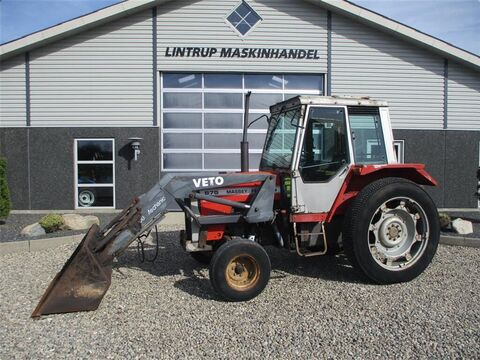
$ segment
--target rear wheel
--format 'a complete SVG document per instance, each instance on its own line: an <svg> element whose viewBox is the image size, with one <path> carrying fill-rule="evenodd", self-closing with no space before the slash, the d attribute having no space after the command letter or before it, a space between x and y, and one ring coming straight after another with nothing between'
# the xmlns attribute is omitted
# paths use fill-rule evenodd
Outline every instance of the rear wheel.
<svg viewBox="0 0 480 360"><path fill-rule="evenodd" d="M431 261L436 251L439 240L439 224L436 207L431 199L425 191L413 182L399 178L386 178L374 182L365 187L353 201L346 215L343 242L345 252L353 265L365 273L365 275L377 283L384 284L409 281L422 273Z"/></svg>
<svg viewBox="0 0 480 360"><path fill-rule="evenodd" d="M212 286L219 295L226 300L231 301L246 301L255 297L261 293L269 281L271 268L270 261L268 255L262 246L249 240L235 240L224 243L214 254L210 264L210 279Z"/></svg>

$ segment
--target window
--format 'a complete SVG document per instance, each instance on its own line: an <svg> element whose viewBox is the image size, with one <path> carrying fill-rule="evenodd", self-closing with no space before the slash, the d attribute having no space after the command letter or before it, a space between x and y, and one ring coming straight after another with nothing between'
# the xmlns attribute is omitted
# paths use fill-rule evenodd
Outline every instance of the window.
<svg viewBox="0 0 480 360"><path fill-rule="evenodd" d="M299 166L301 175L304 181L309 182L322 182L327 181L337 174L349 161L347 142L347 136L345 114L344 108L326 107L316 107L310 109L308 122L304 137L302 151Z"/></svg>
<svg viewBox="0 0 480 360"><path fill-rule="evenodd" d="M395 140L393 146L394 144L394 150L396 157L398 163L404 163L404 140Z"/></svg>
<svg viewBox="0 0 480 360"><path fill-rule="evenodd" d="M294 109L274 116L270 122L269 129L267 135L267 139L261 161L261 168L290 168L293 154L297 129L301 114L300 109Z"/></svg>
<svg viewBox="0 0 480 360"><path fill-rule="evenodd" d="M227 20L233 27L237 31L244 37L256 24L263 19L243 0L233 11L227 18Z"/></svg>
<svg viewBox="0 0 480 360"><path fill-rule="evenodd" d="M100 208L115 208L114 189L115 178L114 155L114 139L76 139L75 142L75 208L93 207Z"/></svg>
<svg viewBox="0 0 480 360"><path fill-rule="evenodd" d="M162 109L161 113L162 135L162 171L234 171L240 169L240 144L242 133L244 105L244 94L251 90L249 122L264 114L269 114L269 106L300 94L311 95L323 95L323 75L297 74L250 74L228 73L161 73L162 92L161 97ZM252 169L258 168L268 126L267 121L262 119L256 122L249 128L248 137L250 148L250 165Z"/></svg>
<svg viewBox="0 0 480 360"><path fill-rule="evenodd" d="M362 107L348 107L350 127L354 148L355 164L382 164L387 163L386 151L378 108Z"/></svg>

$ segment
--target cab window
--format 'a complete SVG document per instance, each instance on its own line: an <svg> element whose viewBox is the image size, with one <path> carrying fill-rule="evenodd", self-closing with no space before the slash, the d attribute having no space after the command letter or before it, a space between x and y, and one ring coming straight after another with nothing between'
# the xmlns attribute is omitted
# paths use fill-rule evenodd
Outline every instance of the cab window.
<svg viewBox="0 0 480 360"><path fill-rule="evenodd" d="M347 142L347 135L345 113L344 108L328 107L312 107L309 113L299 165L300 173L304 181L311 182L322 182L327 181L344 168L349 161Z"/></svg>
<svg viewBox="0 0 480 360"><path fill-rule="evenodd" d="M387 163L386 149L385 146L379 111L377 107L349 107L348 109L350 126L352 136L355 164L359 165L368 164L382 164Z"/></svg>

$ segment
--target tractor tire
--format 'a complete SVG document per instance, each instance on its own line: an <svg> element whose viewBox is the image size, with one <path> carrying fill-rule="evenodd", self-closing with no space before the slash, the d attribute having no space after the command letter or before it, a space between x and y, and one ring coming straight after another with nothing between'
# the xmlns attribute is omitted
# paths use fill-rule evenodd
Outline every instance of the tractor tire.
<svg viewBox="0 0 480 360"><path fill-rule="evenodd" d="M214 252L215 251L200 251L196 252L189 252L190 256L200 264L209 265L213 256Z"/></svg>
<svg viewBox="0 0 480 360"><path fill-rule="evenodd" d="M234 302L250 300L260 294L266 286L270 278L271 266L270 260L264 248L259 244L249 240L237 239L225 242L214 254L210 264L209 273L212 286L217 293L225 300Z"/></svg>
<svg viewBox="0 0 480 360"><path fill-rule="evenodd" d="M389 284L410 281L422 273L432 261L439 243L440 231L437 209L429 195L418 185L408 180L401 178L384 178L371 183L362 190L353 201L346 214L343 235L343 246L346 254L352 264L374 282L380 284Z"/></svg>

